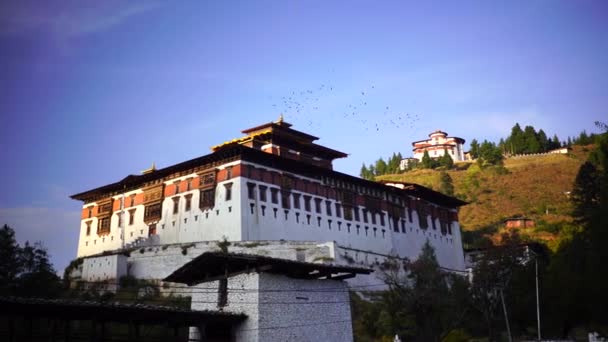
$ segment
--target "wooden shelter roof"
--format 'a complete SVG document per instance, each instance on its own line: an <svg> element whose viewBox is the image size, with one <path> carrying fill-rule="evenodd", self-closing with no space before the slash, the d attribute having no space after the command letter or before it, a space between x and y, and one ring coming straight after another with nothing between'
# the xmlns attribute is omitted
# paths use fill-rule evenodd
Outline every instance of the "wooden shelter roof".
<svg viewBox="0 0 608 342"><path fill-rule="evenodd" d="M206 252L187 263L165 278L164 281L183 283L191 285L228 278L242 273L261 272L280 274L299 279L318 279L323 278L340 280L354 277L358 274L370 274L373 270L366 268L328 264L313 263L249 254L217 252Z"/></svg>
<svg viewBox="0 0 608 342"><path fill-rule="evenodd" d="M246 318L245 314L216 311L199 311L176 307L141 304L131 304L115 302L102 302L64 299L51 299L8 297L0 297L0 314L19 315L25 315L37 317L51 317L72 320L92 320L114 322L126 322L130 321L141 322L148 324L157 323L169 323L182 326L196 325L202 322L220 322L239 321Z"/></svg>

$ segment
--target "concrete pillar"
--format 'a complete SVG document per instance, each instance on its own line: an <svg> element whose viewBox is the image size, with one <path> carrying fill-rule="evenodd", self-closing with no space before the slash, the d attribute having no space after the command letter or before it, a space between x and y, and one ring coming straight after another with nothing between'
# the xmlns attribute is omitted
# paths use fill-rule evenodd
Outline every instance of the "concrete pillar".
<svg viewBox="0 0 608 342"><path fill-rule="evenodd" d="M189 341L198 341L203 342L207 340L206 337L205 326L203 325L197 325L199 326L194 326L189 328Z"/></svg>

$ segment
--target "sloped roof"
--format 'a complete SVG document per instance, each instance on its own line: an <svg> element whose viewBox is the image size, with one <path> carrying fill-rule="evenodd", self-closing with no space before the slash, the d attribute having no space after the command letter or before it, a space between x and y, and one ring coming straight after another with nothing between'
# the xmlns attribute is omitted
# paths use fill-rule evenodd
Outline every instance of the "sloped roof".
<svg viewBox="0 0 608 342"><path fill-rule="evenodd" d="M440 192L435 191L426 187L414 183L402 182L398 181L380 180L379 182L383 184L391 183L394 184L401 184L404 188L401 190L407 192L408 195L424 199L437 204L450 207L458 207L469 204L468 203L457 198L446 195ZM401 189L396 187L395 187L397 189Z"/></svg>
<svg viewBox="0 0 608 342"><path fill-rule="evenodd" d="M52 317L79 320L86 320L90 319L119 322L129 321L144 322L148 324L157 323L171 323L186 326L202 322L237 321L247 318L244 314L208 310L200 311L177 307L143 304L112 302L103 302L65 299L52 299L9 297L0 297L0 313L15 314L23 314L41 317Z"/></svg>
<svg viewBox="0 0 608 342"><path fill-rule="evenodd" d="M187 263L165 278L164 281L183 283L190 285L222 279L242 273L259 272L282 274L292 278L305 279L317 279L321 278L336 279L344 279L351 278L359 274L370 274L373 270L366 268L328 264L305 262L251 254L216 252L206 252Z"/></svg>

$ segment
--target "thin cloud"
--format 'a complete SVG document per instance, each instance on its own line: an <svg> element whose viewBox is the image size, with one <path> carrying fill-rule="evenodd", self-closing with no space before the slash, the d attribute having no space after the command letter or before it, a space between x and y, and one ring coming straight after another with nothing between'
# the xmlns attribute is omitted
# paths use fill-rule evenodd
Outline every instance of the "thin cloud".
<svg viewBox="0 0 608 342"><path fill-rule="evenodd" d="M89 2L73 1L67 1L62 3L33 1L8 1L0 4L0 34L19 34L34 31L42 32L51 35L56 39L65 39L107 31L131 18L159 7L159 2L115 2L109 1L95 2L93 6Z"/></svg>

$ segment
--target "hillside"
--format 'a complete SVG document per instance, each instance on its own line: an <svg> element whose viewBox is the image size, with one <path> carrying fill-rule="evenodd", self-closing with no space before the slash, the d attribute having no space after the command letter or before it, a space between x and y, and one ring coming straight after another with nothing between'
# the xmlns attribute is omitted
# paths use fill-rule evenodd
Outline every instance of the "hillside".
<svg viewBox="0 0 608 342"><path fill-rule="evenodd" d="M580 165L586 160L591 146L587 147L575 146L571 154L565 155L544 155L505 159L505 168L489 168L481 170L475 163L459 163L457 169L448 171L453 180L456 196L470 203L460 209L460 223L465 233L465 241L469 246L478 245L480 236L494 238L502 231L503 221L507 217L523 216L535 219L537 227L533 229L527 229L521 233L531 239L547 241L551 246L560 233L571 221L570 212L571 208L568 193L572 188ZM440 171L430 170L415 170L402 174L379 176L378 180L395 180L420 184L438 190Z"/></svg>

